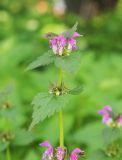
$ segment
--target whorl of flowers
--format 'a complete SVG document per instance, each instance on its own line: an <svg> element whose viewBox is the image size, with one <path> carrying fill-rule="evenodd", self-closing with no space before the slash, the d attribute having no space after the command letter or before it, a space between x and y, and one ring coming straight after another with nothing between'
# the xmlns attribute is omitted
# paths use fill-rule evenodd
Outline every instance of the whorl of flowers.
<svg viewBox="0 0 122 160"><path fill-rule="evenodd" d="M77 27L77 22L71 29L58 35L54 33L50 32L45 35L45 38L49 38L49 43L50 47L53 51L54 54L59 56L63 56L68 55L73 51L77 50L78 46L77 48L77 43L76 38L81 36L83 35L80 35L77 31L76 33Z"/></svg>
<svg viewBox="0 0 122 160"><path fill-rule="evenodd" d="M122 125L122 113L121 113L118 115L117 116L115 115L114 114L112 110L112 107L110 106L105 106L100 110L97 112L102 115L103 119L102 120L103 123L108 125L109 126L115 128L113 127L117 128L120 128Z"/></svg>
<svg viewBox="0 0 122 160"><path fill-rule="evenodd" d="M80 34L76 32L73 32L75 33L71 36L73 37L67 38L66 39L63 33L61 35L55 36L51 39L50 40L50 48L52 48L52 49L55 55L56 54L60 56L69 54L71 51L76 50L77 50L77 47L75 38L80 36Z"/></svg>
<svg viewBox="0 0 122 160"><path fill-rule="evenodd" d="M78 160L78 156L82 156L81 157L84 155L84 151L78 148L74 149L71 153L70 156L67 157L67 154L65 146L64 148L60 147L56 148L55 153L53 148L48 141L45 141L39 144L41 145L39 146L43 147L47 147L42 156L42 159L47 160L51 160L55 159L58 160L62 160L66 157L68 158L66 159L73 160Z"/></svg>

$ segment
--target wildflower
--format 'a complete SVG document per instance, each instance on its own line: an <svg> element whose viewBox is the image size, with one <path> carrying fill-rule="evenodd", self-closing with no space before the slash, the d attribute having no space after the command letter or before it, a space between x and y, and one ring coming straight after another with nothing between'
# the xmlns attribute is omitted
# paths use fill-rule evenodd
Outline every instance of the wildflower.
<svg viewBox="0 0 122 160"><path fill-rule="evenodd" d="M77 160L78 159L78 155L84 155L84 151L78 148L77 148L72 151L70 156L70 160Z"/></svg>
<svg viewBox="0 0 122 160"><path fill-rule="evenodd" d="M111 115L112 111L112 108L109 106L104 106L106 107L102 107L104 108L102 109L97 112L103 116L102 122L105 124L110 124L112 121Z"/></svg>
<svg viewBox="0 0 122 160"><path fill-rule="evenodd" d="M78 148L74 149L71 153L69 158L69 156L67 157L67 154L65 146L64 148L60 147L58 147L56 148L56 152L53 153L53 148L48 141L45 141L41 143L40 146L44 146L47 147L47 148L43 154L42 157L42 159L47 160L54 160L52 159L60 160L64 160L66 156L67 158L67 159L72 160L77 160L79 155L82 155L80 156L84 155L84 151Z"/></svg>
<svg viewBox="0 0 122 160"><path fill-rule="evenodd" d="M122 113L117 116L115 116L112 110L111 106L104 106L106 107L102 107L104 108L100 110L97 112L103 116L102 123L103 121L103 123L108 125L109 126L115 128L113 127L118 128L120 128L122 125Z"/></svg>
<svg viewBox="0 0 122 160"><path fill-rule="evenodd" d="M53 148L48 141L43 141L45 142L40 143L40 146L48 147L47 148L43 154L42 157L42 159L51 160L53 156Z"/></svg>
<svg viewBox="0 0 122 160"><path fill-rule="evenodd" d="M57 151L56 154L57 160L63 160L64 158L65 152L63 148L59 147L58 147L56 151Z"/></svg>
<svg viewBox="0 0 122 160"><path fill-rule="evenodd" d="M77 50L77 47L75 38L81 36L79 33L75 32L74 32L72 36L73 37L67 38L65 38L64 33L63 33L59 35L52 36L49 42L50 44L50 48L53 50L54 54L61 56L64 55L69 55L70 52L74 50Z"/></svg>

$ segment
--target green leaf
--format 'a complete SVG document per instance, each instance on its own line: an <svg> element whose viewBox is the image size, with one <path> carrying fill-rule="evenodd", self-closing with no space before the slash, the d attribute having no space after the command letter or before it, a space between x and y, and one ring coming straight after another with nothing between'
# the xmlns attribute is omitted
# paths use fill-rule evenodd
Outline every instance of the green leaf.
<svg viewBox="0 0 122 160"><path fill-rule="evenodd" d="M0 152L4 151L8 146L9 144L9 142L0 142Z"/></svg>
<svg viewBox="0 0 122 160"><path fill-rule="evenodd" d="M76 131L74 135L71 135L71 138L76 142L74 143L78 143L80 142L84 143L89 146L89 150L92 151L97 150L95 149L101 148L101 147L103 144L102 131L104 127L104 125L103 125L98 122L93 122L95 123L88 123L90 124L82 128L80 128L80 129Z"/></svg>
<svg viewBox="0 0 122 160"><path fill-rule="evenodd" d="M9 85L7 85L4 90L0 92L0 108L3 104L4 106L4 103L6 103L8 97L12 91L12 87L13 88L11 84Z"/></svg>
<svg viewBox="0 0 122 160"><path fill-rule="evenodd" d="M76 95L80 94L83 90L83 86L78 86L72 89L68 92L69 94Z"/></svg>
<svg viewBox="0 0 122 160"><path fill-rule="evenodd" d="M32 122L29 129L32 129L35 125L41 121L42 121L46 118L51 116L56 112L60 111L61 108L65 106L68 101L68 99L66 98L69 98L64 96L66 95L62 96L55 96L49 93L39 93L34 99L32 103L34 106L34 108L32 109L34 109L32 117Z"/></svg>
<svg viewBox="0 0 122 160"><path fill-rule="evenodd" d="M29 67L28 65L27 70L31 70L41 66L47 65L53 62L54 58L54 55L50 53L52 52L50 51L49 51L45 53L41 56L37 58L38 59L29 64Z"/></svg>
<svg viewBox="0 0 122 160"><path fill-rule="evenodd" d="M79 69L81 62L81 54L78 50L77 52L74 52L68 56L60 57L56 57L54 60L55 65L59 68L70 73L74 73Z"/></svg>
<svg viewBox="0 0 122 160"><path fill-rule="evenodd" d="M120 129L116 128L112 128L108 127L103 130L103 135L104 141L106 145L116 140L121 137L121 133Z"/></svg>
<svg viewBox="0 0 122 160"><path fill-rule="evenodd" d="M73 27L64 33L64 37L67 38L68 38L72 37L73 33L77 30L77 27L78 23L76 22Z"/></svg>
<svg viewBox="0 0 122 160"><path fill-rule="evenodd" d="M89 158L88 156L88 160L107 160L107 156L105 154L102 150L97 150L91 154Z"/></svg>
<svg viewBox="0 0 122 160"><path fill-rule="evenodd" d="M33 142L35 138L34 134L31 132L27 131L23 129L24 130L17 130L14 132L15 136L14 140L13 138L13 143L14 145L23 146L27 145Z"/></svg>
<svg viewBox="0 0 122 160"><path fill-rule="evenodd" d="M37 153L36 153L32 150L28 152L26 158L25 156L24 160L39 160L39 156L37 156Z"/></svg>

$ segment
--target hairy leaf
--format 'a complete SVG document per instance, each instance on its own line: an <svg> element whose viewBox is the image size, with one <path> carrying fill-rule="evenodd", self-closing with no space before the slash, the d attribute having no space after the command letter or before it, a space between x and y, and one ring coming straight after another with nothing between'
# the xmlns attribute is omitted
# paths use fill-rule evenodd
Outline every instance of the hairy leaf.
<svg viewBox="0 0 122 160"><path fill-rule="evenodd" d="M72 37L73 33L77 30L77 27L78 23L76 22L73 27L64 33L64 37L67 38L68 38Z"/></svg>
<svg viewBox="0 0 122 160"><path fill-rule="evenodd" d="M28 65L27 70L31 70L41 66L47 65L53 62L54 58L53 54L51 54L51 51L49 51L47 52L41 56L36 59L36 60L29 64L29 67Z"/></svg>
<svg viewBox="0 0 122 160"><path fill-rule="evenodd" d="M73 95L77 95L81 93L83 90L83 86L78 86L70 90L69 91L68 93Z"/></svg>
<svg viewBox="0 0 122 160"><path fill-rule="evenodd" d="M56 57L54 61L55 65L59 68L61 68L61 69L70 73L74 73L79 69L81 61L81 53L77 51L78 52L73 52L71 55L62 57Z"/></svg>
<svg viewBox="0 0 122 160"><path fill-rule="evenodd" d="M35 125L41 121L42 121L46 118L51 116L56 112L60 111L61 108L65 106L68 101L67 97L66 99L65 96L57 96L57 97L51 94L47 93L39 93L34 99L32 103L34 106L34 108L32 109L34 109L32 117L32 122L29 129L32 129Z"/></svg>

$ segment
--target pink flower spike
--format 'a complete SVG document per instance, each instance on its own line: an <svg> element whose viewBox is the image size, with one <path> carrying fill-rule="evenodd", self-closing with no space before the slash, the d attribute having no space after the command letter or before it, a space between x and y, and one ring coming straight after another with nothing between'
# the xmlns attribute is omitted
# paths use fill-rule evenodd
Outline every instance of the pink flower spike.
<svg viewBox="0 0 122 160"><path fill-rule="evenodd" d="M63 148L59 147L57 149L57 153L56 154L57 160L63 160L64 158L64 156L65 152Z"/></svg>
<svg viewBox="0 0 122 160"><path fill-rule="evenodd" d="M80 155L84 155L84 151L78 148L74 149L71 153L70 158L70 160L77 160L78 158L79 153Z"/></svg>
<svg viewBox="0 0 122 160"><path fill-rule="evenodd" d="M42 157L42 159L49 160L51 160L53 156L53 148L48 141L45 141L39 144L39 145L44 147L48 147L47 148L43 154Z"/></svg>

